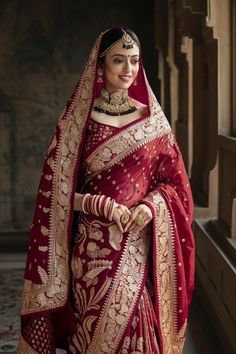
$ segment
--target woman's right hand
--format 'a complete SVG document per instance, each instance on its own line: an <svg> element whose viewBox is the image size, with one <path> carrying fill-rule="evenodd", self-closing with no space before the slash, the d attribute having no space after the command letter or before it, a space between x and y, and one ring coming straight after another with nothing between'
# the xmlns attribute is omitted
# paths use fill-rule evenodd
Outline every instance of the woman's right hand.
<svg viewBox="0 0 236 354"><path fill-rule="evenodd" d="M121 216L124 214L128 216L129 219L131 217L131 213L130 211L125 205L121 204L115 203L115 207L114 209L113 216L112 220L116 223L119 229L123 234L125 226L125 225L122 224L121 220Z"/></svg>

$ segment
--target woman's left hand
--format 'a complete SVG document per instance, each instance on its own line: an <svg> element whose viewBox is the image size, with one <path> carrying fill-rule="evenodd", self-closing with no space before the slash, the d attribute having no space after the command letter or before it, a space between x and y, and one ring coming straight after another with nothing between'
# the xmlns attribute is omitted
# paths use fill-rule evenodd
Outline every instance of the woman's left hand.
<svg viewBox="0 0 236 354"><path fill-rule="evenodd" d="M132 212L131 216L129 220L125 226L124 229L125 232L138 231L145 227L152 219L152 213L149 207L145 204L139 204Z"/></svg>

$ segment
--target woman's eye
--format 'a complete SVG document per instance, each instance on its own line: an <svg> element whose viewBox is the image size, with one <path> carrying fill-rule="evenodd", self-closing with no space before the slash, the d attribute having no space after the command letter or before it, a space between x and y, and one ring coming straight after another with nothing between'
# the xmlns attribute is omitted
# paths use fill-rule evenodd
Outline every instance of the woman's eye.
<svg viewBox="0 0 236 354"><path fill-rule="evenodd" d="M114 62L120 64L118 63L122 63L122 60L120 59L114 59Z"/></svg>
<svg viewBox="0 0 236 354"><path fill-rule="evenodd" d="M133 60L131 63L135 65L139 63L139 60Z"/></svg>

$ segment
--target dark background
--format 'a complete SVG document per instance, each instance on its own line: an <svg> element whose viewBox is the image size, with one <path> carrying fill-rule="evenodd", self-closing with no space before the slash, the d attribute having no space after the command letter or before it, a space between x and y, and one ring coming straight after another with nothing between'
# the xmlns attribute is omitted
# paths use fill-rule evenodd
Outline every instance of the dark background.
<svg viewBox="0 0 236 354"><path fill-rule="evenodd" d="M59 116L74 88L82 71L91 47L100 32L115 25L125 25L134 30L140 38L145 69L153 91L157 92L157 53L154 47L154 4L152 0L145 1L129 0L110 1L106 0L95 1L57 0L44 1L26 0L0 0L0 130L1 137L0 170L1 185L0 198L0 223L2 232L28 231L31 223L36 193L43 161L51 136Z"/></svg>

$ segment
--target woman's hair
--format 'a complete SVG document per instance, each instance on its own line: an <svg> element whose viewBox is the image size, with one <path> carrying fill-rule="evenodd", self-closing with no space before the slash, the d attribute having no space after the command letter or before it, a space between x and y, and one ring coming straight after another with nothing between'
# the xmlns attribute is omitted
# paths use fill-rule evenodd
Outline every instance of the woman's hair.
<svg viewBox="0 0 236 354"><path fill-rule="evenodd" d="M141 45L139 40L136 34L131 30L126 28L119 27L115 27L106 31L103 36L101 41L99 53L99 61L103 62L106 53L113 45L121 39L125 32L132 37L132 38L138 46L141 51Z"/></svg>

